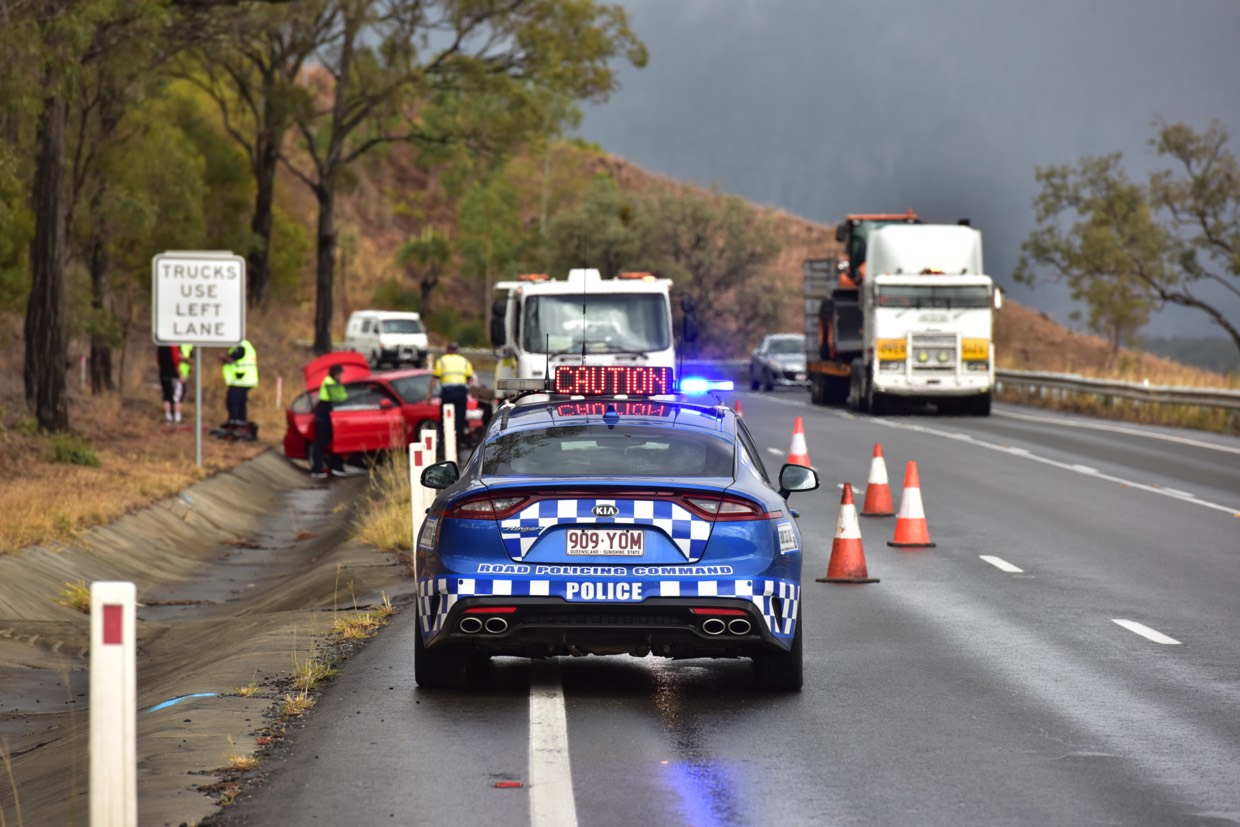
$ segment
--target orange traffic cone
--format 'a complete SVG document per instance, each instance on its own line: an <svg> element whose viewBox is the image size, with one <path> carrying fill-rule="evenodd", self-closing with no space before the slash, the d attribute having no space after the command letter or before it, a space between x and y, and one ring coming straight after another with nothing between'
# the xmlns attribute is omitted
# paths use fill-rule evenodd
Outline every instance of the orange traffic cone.
<svg viewBox="0 0 1240 827"><path fill-rule="evenodd" d="M903 493L895 531L894 539L888 542L888 546L910 548L923 548L936 546L929 538L928 528L922 503L916 463L910 461L907 465Z"/></svg>
<svg viewBox="0 0 1240 827"><path fill-rule="evenodd" d="M795 419L790 451L786 463L796 464L808 467L813 467L808 454L802 418L798 415Z"/></svg>
<svg viewBox="0 0 1240 827"><path fill-rule="evenodd" d="M741 400L737 399L735 405L735 411L738 418L743 418L743 412L742 407Z"/></svg>
<svg viewBox="0 0 1240 827"><path fill-rule="evenodd" d="M866 566L861 535L850 483L844 483L838 520L826 577L817 578L817 582L836 583L874 583L880 581L876 578L869 578Z"/></svg>
<svg viewBox="0 0 1240 827"><path fill-rule="evenodd" d="M882 452L881 445L876 443L873 450L873 457L863 506L861 512L861 516L890 516L895 513L892 500L886 467Z"/></svg>

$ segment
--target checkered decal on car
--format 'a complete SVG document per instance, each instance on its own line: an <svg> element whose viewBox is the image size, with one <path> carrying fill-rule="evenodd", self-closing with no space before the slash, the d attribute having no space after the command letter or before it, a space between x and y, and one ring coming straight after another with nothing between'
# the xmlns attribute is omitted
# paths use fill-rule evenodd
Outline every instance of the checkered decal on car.
<svg viewBox="0 0 1240 827"><path fill-rule="evenodd" d="M548 499L535 502L513 517L500 522L500 530L506 550L515 559L523 559L544 531L551 526L589 524L612 525L642 525L657 528L671 538L688 562L695 562L701 558L711 531L712 523L697 517L678 504L664 500L585 499ZM596 516L592 511L599 505L613 505L619 512L613 516Z"/></svg>
<svg viewBox="0 0 1240 827"><path fill-rule="evenodd" d="M730 597L747 598L758 607L769 629L775 634L786 637L793 634L799 613L800 585L789 581L766 579L738 579L734 580L678 580L642 581L646 597ZM566 580L441 577L423 579L418 586L418 614L424 632L433 634L441 630L449 612L457 600L464 597L485 596L539 597L564 596ZM600 583L616 581L600 579Z"/></svg>

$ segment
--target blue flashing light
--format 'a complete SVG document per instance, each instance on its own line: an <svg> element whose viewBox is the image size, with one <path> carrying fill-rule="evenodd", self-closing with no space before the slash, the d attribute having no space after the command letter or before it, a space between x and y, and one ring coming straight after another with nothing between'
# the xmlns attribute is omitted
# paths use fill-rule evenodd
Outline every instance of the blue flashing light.
<svg viewBox="0 0 1240 827"><path fill-rule="evenodd" d="M691 395L700 395L715 391L734 391L734 382L730 380L714 380L698 377L687 377L682 379L679 384L679 390L682 394Z"/></svg>

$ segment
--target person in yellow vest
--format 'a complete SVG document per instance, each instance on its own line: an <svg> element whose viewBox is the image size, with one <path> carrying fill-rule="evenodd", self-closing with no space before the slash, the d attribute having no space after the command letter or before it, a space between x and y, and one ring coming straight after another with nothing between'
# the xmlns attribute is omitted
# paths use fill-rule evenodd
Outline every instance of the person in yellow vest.
<svg viewBox="0 0 1240 827"><path fill-rule="evenodd" d="M428 388L427 401L431 401L437 381L442 387L441 396L441 407L451 404L455 410L455 428L458 447L463 445L466 431L466 417L470 385L475 383L474 370L469 360L458 352L460 346L454 341L448 344L446 353L434 362L432 380Z"/></svg>
<svg viewBox="0 0 1240 827"><path fill-rule="evenodd" d="M224 427L226 430L248 425L248 393L259 384L259 377L256 350L248 339L230 349L221 356L223 377L227 388L226 403L228 414L228 420Z"/></svg>
<svg viewBox="0 0 1240 827"><path fill-rule="evenodd" d="M315 416L315 437L311 457L311 477L322 479L330 475L346 476L341 458L330 452L333 430L331 416L334 406L347 401L348 396L346 388L338 381L343 372L343 365L335 364L330 367L329 372L320 385L317 403L314 410Z"/></svg>

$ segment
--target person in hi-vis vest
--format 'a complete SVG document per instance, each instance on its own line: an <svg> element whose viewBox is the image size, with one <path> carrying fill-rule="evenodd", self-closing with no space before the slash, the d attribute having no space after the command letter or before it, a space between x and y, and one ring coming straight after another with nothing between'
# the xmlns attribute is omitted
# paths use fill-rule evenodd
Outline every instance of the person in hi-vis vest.
<svg viewBox="0 0 1240 827"><path fill-rule="evenodd" d="M451 341L447 347L447 352L434 362L432 380L428 388L427 401L431 401L437 381L442 387L441 396L441 413L444 406L451 404L455 411L455 428L457 445L462 446L466 430L466 416L470 386L475 382L473 367L469 360L459 353L459 344Z"/></svg>
<svg viewBox="0 0 1240 827"><path fill-rule="evenodd" d="M317 478L325 478L330 475L345 476L342 458L330 451L334 431L331 417L334 406L346 402L348 398L347 390L339 381L344 369L343 365L335 364L330 367L328 375L324 377L319 389L318 401L314 408L315 420L315 440L313 444L311 456L311 476Z"/></svg>
<svg viewBox="0 0 1240 827"><path fill-rule="evenodd" d="M249 340L244 340L238 345L231 348L221 357L223 378L227 387L226 403L228 414L227 425L242 425L248 423L248 395L250 390L258 386L259 379L256 350Z"/></svg>

